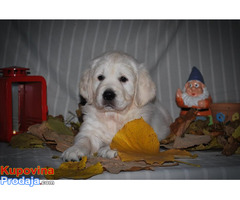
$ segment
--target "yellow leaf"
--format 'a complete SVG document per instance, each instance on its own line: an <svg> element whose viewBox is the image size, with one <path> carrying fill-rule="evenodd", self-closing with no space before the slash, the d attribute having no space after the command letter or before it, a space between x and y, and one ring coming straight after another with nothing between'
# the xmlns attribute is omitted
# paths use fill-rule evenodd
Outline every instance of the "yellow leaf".
<svg viewBox="0 0 240 200"><path fill-rule="evenodd" d="M98 163L82 170L81 173L76 174L71 178L76 179L86 179L91 177L95 175L97 175L103 173L103 168L100 162L98 162Z"/></svg>
<svg viewBox="0 0 240 200"><path fill-rule="evenodd" d="M113 149L118 151L118 154L122 161L144 161L147 163L151 164L155 163L162 164L166 162L174 162L176 157L195 157L187 151L177 150L173 149L162 152L160 152L160 144L158 140L157 136L152 127L143 120L143 117L129 122L120 130L118 132L114 137L110 146L112 150Z"/></svg>
<svg viewBox="0 0 240 200"><path fill-rule="evenodd" d="M233 114L232 117L232 121L235 121L239 119L239 113L237 112Z"/></svg>
<svg viewBox="0 0 240 200"><path fill-rule="evenodd" d="M239 136L240 138L240 126L238 126L235 130L233 134L232 135L236 140Z"/></svg>
<svg viewBox="0 0 240 200"><path fill-rule="evenodd" d="M81 161L79 162L65 162L61 164L59 168L54 170L54 175L45 175L46 178L51 180L56 179L66 178L75 179L86 179L98 174L100 174L103 172L103 168L101 164L99 162L94 165L91 166L86 168L86 165L87 157L83 157Z"/></svg>
<svg viewBox="0 0 240 200"><path fill-rule="evenodd" d="M152 127L143 120L143 118L140 118L127 123L114 137L110 146L112 149L116 149L120 152L125 152L127 151L128 153L133 152L139 152L149 154L153 154L159 152L160 143L159 142L157 136Z"/></svg>
<svg viewBox="0 0 240 200"><path fill-rule="evenodd" d="M160 155L160 151L159 154L155 154L151 155L152 154L136 153L132 153L132 154L120 152L119 155L123 162L124 161L142 161L142 160L149 164L152 164L157 163L161 165L167 161L172 162L170 161L174 161L174 156L170 155Z"/></svg>

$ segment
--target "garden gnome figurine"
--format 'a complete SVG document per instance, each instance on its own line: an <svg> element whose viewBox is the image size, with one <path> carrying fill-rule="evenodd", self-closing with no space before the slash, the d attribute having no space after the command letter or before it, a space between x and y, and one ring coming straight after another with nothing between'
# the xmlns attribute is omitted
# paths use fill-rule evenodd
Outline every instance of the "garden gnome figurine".
<svg viewBox="0 0 240 200"><path fill-rule="evenodd" d="M195 108L198 110L197 115L198 116L207 116L211 115L211 110L209 109L211 102L212 104L212 99L205 85L203 77L200 71L195 67L193 67L190 75L184 87L183 92L179 89L177 90L176 95L176 102L177 104L181 109L180 115L185 115L189 109L190 110L191 108Z"/></svg>

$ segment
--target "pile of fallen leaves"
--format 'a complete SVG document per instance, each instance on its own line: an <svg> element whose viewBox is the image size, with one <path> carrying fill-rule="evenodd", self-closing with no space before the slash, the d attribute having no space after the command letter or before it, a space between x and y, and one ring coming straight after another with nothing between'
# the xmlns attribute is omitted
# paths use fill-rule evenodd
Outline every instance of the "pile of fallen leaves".
<svg viewBox="0 0 240 200"><path fill-rule="evenodd" d="M204 121L200 120L196 120L196 110L192 109L185 115L178 117L170 126L171 133L166 139L161 141L161 145L169 149L165 151L160 151L160 144L154 131L151 126L142 119L137 119L127 123L114 137L110 145L111 149L118 151L118 157L110 159L94 156L88 158L84 156L80 162L63 162L58 169L55 169L55 175L46 175L46 179L58 179L62 178L81 179L85 179L104 172L117 173L124 171L154 170L154 167L175 166L182 162L178 158L194 158L197 156L192 154L187 150L193 150L222 149L223 155L230 155L240 152L240 118L231 121L222 123L213 123L211 126L208 119ZM43 144L46 144L52 148L62 152L73 145L74 136L77 134L82 121L81 111L79 108L76 112L79 122L75 123L70 120L67 121L70 126L66 126L66 122L62 115L55 117L49 116L47 121L28 127L30 132L13 136L10 144L15 147L24 148L28 148L43 147ZM196 166L200 166L188 163L184 163Z"/></svg>
<svg viewBox="0 0 240 200"><path fill-rule="evenodd" d="M63 118L58 116L56 117L49 116L47 121L42 122L42 124L36 124L29 127L28 130L31 134L38 137L47 145L51 148L57 150L61 152L65 151L68 148L73 145L74 135L74 134L70 128L65 125Z"/></svg>
<svg viewBox="0 0 240 200"><path fill-rule="evenodd" d="M69 178L73 179L88 178L95 175L102 173L103 171L107 171L111 173L118 173L122 171L154 170L154 167L173 166L184 162L177 160L180 158L195 158L196 156L184 150L175 150L173 149L161 152L160 151L160 144L157 138L156 134L150 125L149 125L142 119L137 119L127 123L114 137L110 145L111 149L118 151L118 157L116 158L110 159L98 157L91 157L89 158L83 157L80 162L68 162L62 163L58 169L55 169L55 174L50 176L46 176L47 179L52 179Z"/></svg>
<svg viewBox="0 0 240 200"><path fill-rule="evenodd" d="M151 126L142 119L137 119L127 123L114 137L110 145L111 149L118 151L118 157L110 159L94 156L88 158L84 156L80 162L68 162L62 163L58 169L55 169L55 174L46 176L47 179L58 179L62 178L81 179L89 178L95 175L103 173L103 171L107 171L111 173L118 173L122 171L154 170L154 167L174 166L183 163L179 158L194 158L197 156L190 154L188 150L222 149L222 153L227 156L240 152L240 119L238 118L231 121L219 123L214 123L210 125L210 118L204 121L200 120L196 120L196 110L192 109L185 115L178 117L170 126L171 133L166 139L161 141L161 145L169 149L165 151L160 151L160 144L154 131ZM66 126L66 122L62 116L53 117L49 116L47 121L29 127L29 133L21 134L13 137L11 143L12 146L23 148L22 143L27 147L41 147L44 143L51 147L61 152L72 146L74 137L79 130L80 123L75 123L69 122L70 126ZM79 110L77 110L78 119L81 114ZM199 166L197 165L190 164L194 166Z"/></svg>
<svg viewBox="0 0 240 200"><path fill-rule="evenodd" d="M196 110L192 109L184 116L180 116L170 125L171 132L169 136L164 140L161 141L164 147L169 148L181 149L194 150L222 149L222 154L229 156L235 153L240 153L240 120L239 118L232 121L224 122L220 122L209 125L210 119L204 120L196 120Z"/></svg>
<svg viewBox="0 0 240 200"><path fill-rule="evenodd" d="M79 108L76 110L76 114L71 113L70 119L64 120L64 117L61 115L54 117L49 114L47 121L44 121L40 124L36 124L29 127L27 133L17 134L12 137L10 143L11 146L17 148L42 148L44 144L51 148L61 152L65 151L68 148L73 145L74 136L79 132L79 129L82 122L82 116L81 107L79 104ZM78 121L74 122L72 119L77 117Z"/></svg>

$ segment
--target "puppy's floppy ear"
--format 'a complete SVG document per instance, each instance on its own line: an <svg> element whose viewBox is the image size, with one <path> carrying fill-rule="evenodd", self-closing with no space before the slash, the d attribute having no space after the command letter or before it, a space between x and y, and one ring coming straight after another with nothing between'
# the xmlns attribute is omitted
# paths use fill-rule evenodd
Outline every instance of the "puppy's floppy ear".
<svg viewBox="0 0 240 200"><path fill-rule="evenodd" d="M93 98L92 83L92 77L91 68L89 69L87 69L84 73L80 81L80 94L85 100L86 98L87 103L91 104L93 102Z"/></svg>
<svg viewBox="0 0 240 200"><path fill-rule="evenodd" d="M134 100L135 104L139 107L143 106L155 98L156 94L156 87L151 78L147 70L142 66L141 65L139 71L138 69L138 73L137 80L135 90L135 96Z"/></svg>

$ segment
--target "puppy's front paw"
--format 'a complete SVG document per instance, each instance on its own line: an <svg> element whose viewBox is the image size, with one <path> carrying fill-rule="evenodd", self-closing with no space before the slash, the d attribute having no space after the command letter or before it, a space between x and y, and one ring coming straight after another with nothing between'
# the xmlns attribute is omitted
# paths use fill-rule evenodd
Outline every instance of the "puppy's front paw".
<svg viewBox="0 0 240 200"><path fill-rule="evenodd" d="M117 156L117 151L110 149L110 147L108 146L103 146L105 147L101 147L98 151L98 156L106 158L113 158Z"/></svg>
<svg viewBox="0 0 240 200"><path fill-rule="evenodd" d="M84 149L77 145L75 145L71 147L64 151L62 155L61 154L61 159L62 157L63 161L78 161L82 158L80 157L86 156L88 155L88 151L87 153L86 149Z"/></svg>

